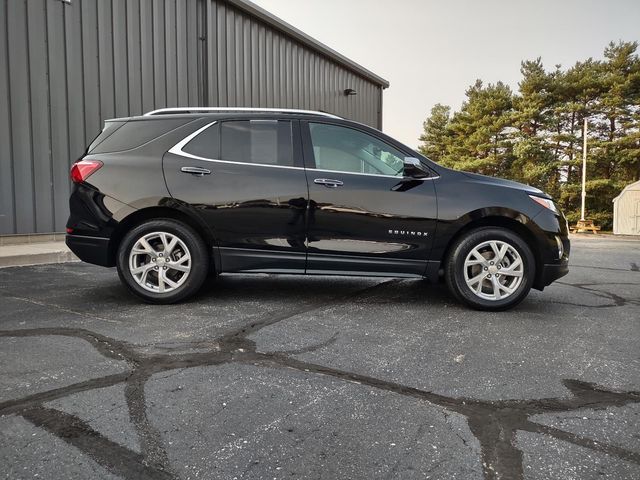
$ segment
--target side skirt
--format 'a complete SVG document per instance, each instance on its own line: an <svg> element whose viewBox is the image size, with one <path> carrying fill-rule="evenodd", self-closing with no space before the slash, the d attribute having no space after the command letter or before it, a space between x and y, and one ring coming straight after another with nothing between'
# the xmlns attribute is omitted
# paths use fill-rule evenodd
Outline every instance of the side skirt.
<svg viewBox="0 0 640 480"><path fill-rule="evenodd" d="M271 273L294 274L305 274L306 252L267 250L224 247L219 247L221 273Z"/></svg>
<svg viewBox="0 0 640 480"><path fill-rule="evenodd" d="M420 278L424 276L425 269L427 262L422 260L391 258L385 258L366 256L342 255L328 254L308 253L307 258L307 266L306 273L314 274L352 275L387 276L416 278Z"/></svg>
<svg viewBox="0 0 640 480"><path fill-rule="evenodd" d="M366 276L412 278L423 278L430 269L425 267L440 263L438 262L408 259L376 258L360 256L323 254L288 251L220 247L220 273L258 273L356 276Z"/></svg>

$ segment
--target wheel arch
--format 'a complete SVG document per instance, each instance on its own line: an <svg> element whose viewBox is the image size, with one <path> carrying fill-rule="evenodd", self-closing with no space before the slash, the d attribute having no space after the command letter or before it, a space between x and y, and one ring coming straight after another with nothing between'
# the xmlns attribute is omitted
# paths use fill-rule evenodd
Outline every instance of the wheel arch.
<svg viewBox="0 0 640 480"><path fill-rule="evenodd" d="M461 222L457 222L452 226L446 246L439 260L437 270L434 275L440 278L442 273L442 266L452 253L453 245L462 237L470 231L485 227L492 227L505 228L520 236L530 248L535 260L535 278L533 284L535 289L538 284L541 276L543 264L542 254L533 223L528 217L518 212L501 210L499 211L476 211L464 216Z"/></svg>
<svg viewBox="0 0 640 480"><path fill-rule="evenodd" d="M108 253L109 262L111 266L115 266L117 253L120 244L126 233L136 226L148 220L162 218L167 218L182 222L195 230L201 237L210 250L216 245L215 239L213 233L203 221L198 217L185 208L176 208L164 206L151 206L135 210L120 221L114 231L109 240ZM216 259L212 251L212 259L216 263Z"/></svg>

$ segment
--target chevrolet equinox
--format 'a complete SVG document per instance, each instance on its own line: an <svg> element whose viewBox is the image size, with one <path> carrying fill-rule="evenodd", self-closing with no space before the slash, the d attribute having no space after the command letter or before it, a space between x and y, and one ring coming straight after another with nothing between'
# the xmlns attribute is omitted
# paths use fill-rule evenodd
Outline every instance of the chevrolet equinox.
<svg viewBox="0 0 640 480"><path fill-rule="evenodd" d="M71 170L72 188L66 243L81 260L106 267L116 266L120 279L131 292L147 302L167 304L180 301L198 292L208 274L261 273L341 275L424 278L434 282L444 279L455 298L475 309L505 310L521 302L532 287L540 290L568 272L569 239L566 220L549 196L533 187L506 180L446 169L375 129L325 113L300 110L232 108L165 108L136 117L107 120L103 130Z"/></svg>

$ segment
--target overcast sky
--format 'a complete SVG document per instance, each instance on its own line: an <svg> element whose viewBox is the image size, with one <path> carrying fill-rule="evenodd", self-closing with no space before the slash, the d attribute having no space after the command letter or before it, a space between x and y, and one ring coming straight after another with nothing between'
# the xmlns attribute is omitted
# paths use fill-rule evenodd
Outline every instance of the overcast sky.
<svg viewBox="0 0 640 480"><path fill-rule="evenodd" d="M390 81L391 87L384 92L384 131L411 146L417 146L423 122L434 103L445 103L457 110L464 99L464 90L478 78L488 82L504 81L515 88L519 80L520 61L541 56L547 69L559 64L566 66L589 57L600 58L607 43L612 40L640 40L640 0L329 0L252 0L257 4L330 47Z"/></svg>

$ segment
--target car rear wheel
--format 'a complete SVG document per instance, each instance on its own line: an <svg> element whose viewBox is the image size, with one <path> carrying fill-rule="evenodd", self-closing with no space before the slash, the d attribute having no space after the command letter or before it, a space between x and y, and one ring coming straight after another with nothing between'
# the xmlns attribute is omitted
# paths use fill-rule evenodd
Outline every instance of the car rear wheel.
<svg viewBox="0 0 640 480"><path fill-rule="evenodd" d="M530 291L535 275L535 261L530 248L522 238L510 230L494 227L487 227L471 231L456 242L445 265L445 275L449 289L459 300L476 309L497 311L512 308L523 300Z"/></svg>
<svg viewBox="0 0 640 480"><path fill-rule="evenodd" d="M206 279L209 267L209 258L205 244L199 235L187 225L171 219L155 219L140 224L127 233L120 244L117 259L117 267L120 278L133 294L150 303L166 304L178 302L196 293Z"/></svg>

